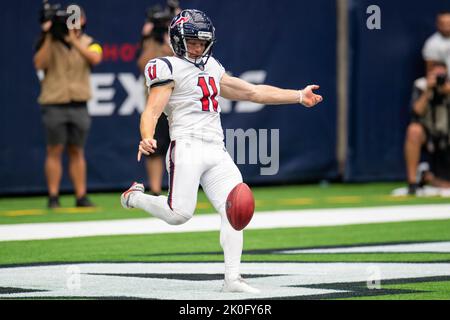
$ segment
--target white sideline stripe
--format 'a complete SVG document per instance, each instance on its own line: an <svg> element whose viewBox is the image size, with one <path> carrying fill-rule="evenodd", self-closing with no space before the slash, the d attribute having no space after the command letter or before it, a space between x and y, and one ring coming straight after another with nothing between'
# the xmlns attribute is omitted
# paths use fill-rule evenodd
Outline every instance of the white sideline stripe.
<svg viewBox="0 0 450 320"><path fill-rule="evenodd" d="M260 229L328 226L379 223L409 221L450 219L450 204L440 204L436 205L420 205L362 208L317 209L288 211L256 212L251 222L246 229ZM77 222L42 223L7 225L0 225L0 241L32 240L66 238L95 236L145 234L195 232L200 231L218 231L220 227L220 217L218 213L206 215L197 215L185 224L178 226L171 226L156 218L149 218L118 220Z"/></svg>
<svg viewBox="0 0 450 320"><path fill-rule="evenodd" d="M289 250L279 251L279 253L284 254L314 253L396 253L403 253L407 252L414 253L420 252L437 253L450 253L450 242L433 242L431 243L419 243L403 244L389 245L369 246L365 246L342 248L307 249L293 250Z"/></svg>

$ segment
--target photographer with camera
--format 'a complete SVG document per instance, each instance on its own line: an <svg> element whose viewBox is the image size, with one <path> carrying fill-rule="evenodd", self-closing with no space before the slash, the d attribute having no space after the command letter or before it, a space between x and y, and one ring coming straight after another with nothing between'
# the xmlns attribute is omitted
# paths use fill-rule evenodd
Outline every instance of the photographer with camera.
<svg viewBox="0 0 450 320"><path fill-rule="evenodd" d="M416 195L419 187L423 184L428 183L435 187L444 188L450 188L450 181L447 180L447 175L450 174L450 166L444 163L448 160L443 158L450 152L450 82L448 79L448 69L445 62L434 62L428 69L426 78L417 79L414 84L414 88L412 98L412 120L407 129L405 148L405 155L407 171L408 187L408 195ZM424 172L423 176L417 174L423 146L429 154L431 165L431 172Z"/></svg>
<svg viewBox="0 0 450 320"><path fill-rule="evenodd" d="M41 81L41 90L38 101L41 106L42 117L46 132L47 150L45 164L45 172L49 194L48 208L60 208L59 197L59 189L63 171L62 162L62 156L66 147L69 157L69 174L74 187L77 207L89 207L93 205L87 196L86 183L86 164L84 152L84 147L90 126L91 121L87 108L87 102L91 97L90 76L92 67L100 63L102 59L102 48L94 39L83 32L86 25L86 15L79 6L73 5L61 10L59 5L51 5L45 1L40 20L42 32L34 57L34 65L36 69L44 71L44 77Z"/></svg>
<svg viewBox="0 0 450 320"><path fill-rule="evenodd" d="M172 56L173 52L170 46L170 40L168 34L168 27L173 17L181 11L179 7L179 2L175 0L168 0L165 9L159 5L155 5L147 11L147 20L142 29L141 49L137 61L140 72L143 73L146 65L150 60L159 57ZM160 195L162 187L162 179L164 171L164 158L170 142L168 123L166 115L162 114L159 119L155 131L155 136L158 142L158 151L147 157L146 166L150 189L153 195Z"/></svg>

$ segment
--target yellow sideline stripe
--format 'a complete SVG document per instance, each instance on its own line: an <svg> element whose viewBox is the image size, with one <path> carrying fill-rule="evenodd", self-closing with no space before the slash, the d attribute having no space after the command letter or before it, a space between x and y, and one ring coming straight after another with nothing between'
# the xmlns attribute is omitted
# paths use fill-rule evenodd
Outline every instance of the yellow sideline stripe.
<svg viewBox="0 0 450 320"><path fill-rule="evenodd" d="M409 195L393 196L390 195L386 196L381 196L380 199L396 202L407 202L416 197L414 196ZM427 196L420 199L435 200L440 199L444 199L443 197L436 195L438 196Z"/></svg>
<svg viewBox="0 0 450 320"><path fill-rule="evenodd" d="M67 213L71 214L75 213L93 213L97 212L102 211L102 209L97 207L93 208L79 208L73 207L75 208L59 208L51 210L51 211L47 209L36 209L16 210L12 210L8 211L0 212L0 216L14 217L19 216L27 216L42 215L50 213L55 213L62 214Z"/></svg>
<svg viewBox="0 0 450 320"><path fill-rule="evenodd" d="M97 212L102 211L102 209L97 207L72 207L70 208L61 208L53 209L52 212L59 213L71 213L69 214L76 213L93 213Z"/></svg>
<svg viewBox="0 0 450 320"><path fill-rule="evenodd" d="M406 195L396 196L386 195L388 196L381 196L380 199L388 201L399 202L406 201L410 201L411 198Z"/></svg>
<svg viewBox="0 0 450 320"><path fill-rule="evenodd" d="M292 199L282 199L276 202L280 203L278 204L291 205L307 205L312 204L315 202L314 199L310 198L294 198Z"/></svg>
<svg viewBox="0 0 450 320"><path fill-rule="evenodd" d="M38 215L42 215L46 213L46 210L38 209L29 209L27 210L18 210L1 212L0 215L5 216L11 217L18 216L23 216Z"/></svg>
<svg viewBox="0 0 450 320"><path fill-rule="evenodd" d="M362 197L358 196L337 196L335 197L330 197L326 198L326 202L331 203L359 203L363 201Z"/></svg>

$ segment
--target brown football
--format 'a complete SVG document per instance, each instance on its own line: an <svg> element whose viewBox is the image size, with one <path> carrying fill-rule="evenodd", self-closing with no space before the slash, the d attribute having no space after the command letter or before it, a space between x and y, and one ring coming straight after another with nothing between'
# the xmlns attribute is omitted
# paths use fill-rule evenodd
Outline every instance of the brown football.
<svg viewBox="0 0 450 320"><path fill-rule="evenodd" d="M226 211L228 219L231 225L235 230L239 231L243 229L248 225L252 218L254 213L255 203L253 195L251 190L246 183L240 183L235 186L229 194L227 198L226 207Z"/></svg>

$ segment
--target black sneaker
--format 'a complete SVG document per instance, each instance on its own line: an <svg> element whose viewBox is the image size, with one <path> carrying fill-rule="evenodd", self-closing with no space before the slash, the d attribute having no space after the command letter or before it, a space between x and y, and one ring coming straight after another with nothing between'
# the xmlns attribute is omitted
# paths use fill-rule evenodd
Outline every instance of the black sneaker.
<svg viewBox="0 0 450 320"><path fill-rule="evenodd" d="M48 201L48 208L51 209L60 208L61 206L59 201L59 197L57 196L49 196Z"/></svg>
<svg viewBox="0 0 450 320"><path fill-rule="evenodd" d="M410 183L408 186L408 195L410 195L415 196L417 193L419 186L417 183Z"/></svg>
<svg viewBox="0 0 450 320"><path fill-rule="evenodd" d="M83 197L77 199L76 202L76 207L95 207L95 205L91 202L87 196L83 196Z"/></svg>

